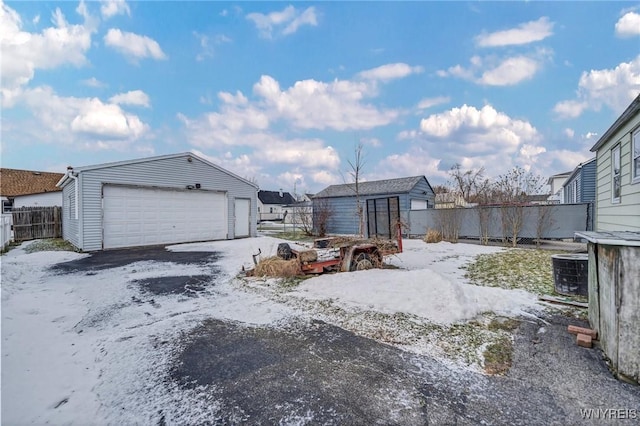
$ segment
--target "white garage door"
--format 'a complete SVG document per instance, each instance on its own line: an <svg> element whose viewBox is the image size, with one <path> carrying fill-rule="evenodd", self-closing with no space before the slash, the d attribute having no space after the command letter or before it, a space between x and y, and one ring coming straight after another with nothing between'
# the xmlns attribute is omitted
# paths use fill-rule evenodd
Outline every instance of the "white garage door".
<svg viewBox="0 0 640 426"><path fill-rule="evenodd" d="M227 235L227 211L225 194L206 191L184 191L118 186L106 185L103 189L103 248L113 248L225 239Z"/></svg>

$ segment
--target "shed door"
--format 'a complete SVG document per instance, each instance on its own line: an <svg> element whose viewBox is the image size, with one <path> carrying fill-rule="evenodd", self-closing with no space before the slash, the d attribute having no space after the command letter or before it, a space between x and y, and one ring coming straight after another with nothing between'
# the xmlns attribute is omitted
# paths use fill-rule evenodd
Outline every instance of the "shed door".
<svg viewBox="0 0 640 426"><path fill-rule="evenodd" d="M226 198L224 193L190 190L178 190L105 185L103 189L103 245L104 249L127 247L225 239L228 232Z"/></svg>
<svg viewBox="0 0 640 426"><path fill-rule="evenodd" d="M235 199L235 237L248 237L250 233L249 231L250 217L250 199Z"/></svg>

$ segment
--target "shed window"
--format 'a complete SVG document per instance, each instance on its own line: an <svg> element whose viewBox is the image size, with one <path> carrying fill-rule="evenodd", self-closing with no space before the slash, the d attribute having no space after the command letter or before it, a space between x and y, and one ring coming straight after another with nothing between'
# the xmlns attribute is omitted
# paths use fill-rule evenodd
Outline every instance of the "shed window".
<svg viewBox="0 0 640 426"><path fill-rule="evenodd" d="M632 179L634 183L640 182L640 128L633 133L632 138L632 163L631 161L632 169Z"/></svg>
<svg viewBox="0 0 640 426"><path fill-rule="evenodd" d="M619 203L621 195L621 158L620 145L618 145L613 148L611 153L612 175L612 203Z"/></svg>

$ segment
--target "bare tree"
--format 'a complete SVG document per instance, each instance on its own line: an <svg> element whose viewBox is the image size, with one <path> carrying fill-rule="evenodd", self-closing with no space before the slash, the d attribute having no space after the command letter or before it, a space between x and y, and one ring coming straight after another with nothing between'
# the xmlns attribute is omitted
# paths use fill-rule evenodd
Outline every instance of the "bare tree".
<svg viewBox="0 0 640 426"><path fill-rule="evenodd" d="M526 171L520 167L516 166L504 175L499 176L496 182L493 196L497 198L501 206L501 216L503 231L503 236L505 242L509 241L514 248L517 244L518 238L524 224L525 218L525 210L524 206L528 203L528 195L539 194L544 186L544 180L542 177Z"/></svg>
<svg viewBox="0 0 640 426"><path fill-rule="evenodd" d="M554 205L540 205L537 209L536 234L536 247L540 247L542 240L547 232L551 230L552 227L555 222L553 218Z"/></svg>
<svg viewBox="0 0 640 426"><path fill-rule="evenodd" d="M350 168L349 172L352 182L351 188L353 189L356 199L356 213L358 220L358 232L360 236L364 236L365 226L364 209L361 200L360 186L361 182L362 172L365 164L364 153L364 148L362 142L359 142L354 149L354 156L353 160L347 160Z"/></svg>
<svg viewBox="0 0 640 426"><path fill-rule="evenodd" d="M435 220L443 239L452 243L458 242L461 225L461 222L464 210L463 208L457 208L440 209L436 210Z"/></svg>
<svg viewBox="0 0 640 426"><path fill-rule="evenodd" d="M299 226L303 233L308 236L312 236L314 231L313 211L312 207L306 202L304 203L299 203L293 207L294 223L295 225Z"/></svg>
<svg viewBox="0 0 640 426"><path fill-rule="evenodd" d="M484 167L477 169L470 169L463 172L461 165L456 163L455 165L451 167L449 174L452 180L450 184L453 188L453 190L461 195L465 202L477 202L478 195L486 190L486 189L490 184L490 180L484 177L485 171Z"/></svg>
<svg viewBox="0 0 640 426"><path fill-rule="evenodd" d="M328 222L334 214L333 207L328 199L324 198L314 199L313 204L313 222L315 231L318 237L323 237L326 235Z"/></svg>

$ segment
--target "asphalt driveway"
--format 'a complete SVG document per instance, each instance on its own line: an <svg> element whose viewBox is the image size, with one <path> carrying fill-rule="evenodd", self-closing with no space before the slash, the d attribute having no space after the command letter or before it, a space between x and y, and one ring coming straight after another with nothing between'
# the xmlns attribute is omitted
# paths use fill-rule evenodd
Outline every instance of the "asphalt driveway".
<svg viewBox="0 0 640 426"><path fill-rule="evenodd" d="M566 331L567 324L586 325L577 320L558 315L521 321L515 332L513 365L505 376L487 376L432 356L418 354L347 331L302 311L261 324L249 320L254 310L272 311L278 307L272 302L252 296L230 282L223 253L207 251L167 251L163 246L140 249L112 250L54 265L50 269L58 279L49 281L53 287L68 284L67 292L88 291L82 297L109 294L108 304L96 298L75 328L71 345L91 344L86 357L99 363L99 379L91 390L101 397L101 418L110 423L181 424L271 424L534 425L602 424L602 419L585 420L583 410L621 409L640 414L640 387L618 381L610 374L599 350L580 348ZM52 410L71 409L75 397L63 397ZM91 287L109 282L109 287L96 293ZM633 424L634 420L615 420L609 424ZM58 312L50 314L54 321L63 321Z"/></svg>

